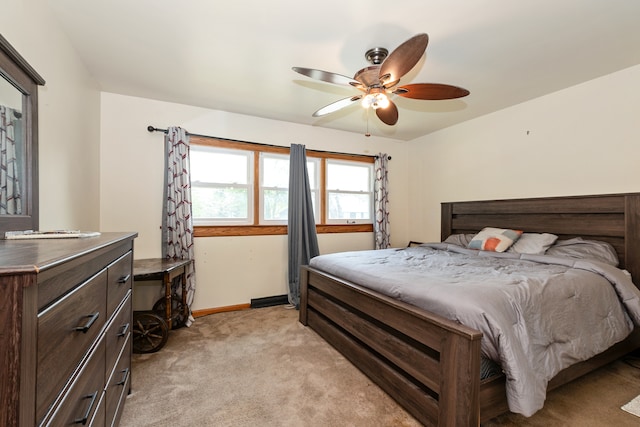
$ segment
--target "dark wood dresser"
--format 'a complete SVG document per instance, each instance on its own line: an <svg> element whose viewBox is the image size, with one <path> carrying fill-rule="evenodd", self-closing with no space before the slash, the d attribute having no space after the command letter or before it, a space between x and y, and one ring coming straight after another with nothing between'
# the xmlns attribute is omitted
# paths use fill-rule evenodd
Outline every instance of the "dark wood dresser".
<svg viewBox="0 0 640 427"><path fill-rule="evenodd" d="M137 233L103 233L96 237L64 239L0 240L0 426L51 426L74 425L113 426L118 424L126 396L130 388L133 261L133 243Z"/></svg>

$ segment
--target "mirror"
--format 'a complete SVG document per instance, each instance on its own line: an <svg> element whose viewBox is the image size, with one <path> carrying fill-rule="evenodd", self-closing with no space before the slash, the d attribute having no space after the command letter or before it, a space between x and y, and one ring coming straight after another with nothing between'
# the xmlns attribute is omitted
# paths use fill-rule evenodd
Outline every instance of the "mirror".
<svg viewBox="0 0 640 427"><path fill-rule="evenodd" d="M45 83L41 77L0 34L0 239L3 239L5 231L26 230L38 230L38 213L37 110L37 86Z"/></svg>
<svg viewBox="0 0 640 427"><path fill-rule="evenodd" d="M25 183L25 176L26 156L24 140L24 132L22 116L22 94L5 79L0 79L0 187L2 191L0 195L0 215L22 215L22 189Z"/></svg>

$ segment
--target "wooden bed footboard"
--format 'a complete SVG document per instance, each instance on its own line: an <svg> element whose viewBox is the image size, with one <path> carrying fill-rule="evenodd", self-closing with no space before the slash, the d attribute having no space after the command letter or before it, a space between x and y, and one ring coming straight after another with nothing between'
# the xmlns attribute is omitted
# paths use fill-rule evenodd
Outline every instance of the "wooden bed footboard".
<svg viewBox="0 0 640 427"><path fill-rule="evenodd" d="M309 326L339 351L418 420L426 425L449 426L478 426L480 421L479 393L480 389L480 348L482 333L473 329L347 282L309 267L303 267L301 274L301 292L300 323Z"/></svg>

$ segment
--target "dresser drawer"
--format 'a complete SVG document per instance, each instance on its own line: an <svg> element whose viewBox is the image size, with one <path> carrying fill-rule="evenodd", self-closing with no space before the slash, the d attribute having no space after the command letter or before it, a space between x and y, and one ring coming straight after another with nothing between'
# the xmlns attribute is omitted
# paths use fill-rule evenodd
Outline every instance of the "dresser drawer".
<svg viewBox="0 0 640 427"><path fill-rule="evenodd" d="M105 342L101 340L68 391L63 397L61 402L51 417L44 424L48 426L61 426L86 425L105 426L105 411L106 407L104 397L104 378L102 374L105 362Z"/></svg>
<svg viewBox="0 0 640 427"><path fill-rule="evenodd" d="M105 380L107 380L111 374L115 364L121 352L124 345L130 341L132 314L132 310L131 293L129 292L126 296L125 300L107 329L106 336L106 361Z"/></svg>
<svg viewBox="0 0 640 427"><path fill-rule="evenodd" d="M133 278L132 273L133 254L129 252L120 258L109 266L108 269L107 304L108 316L111 316L115 310L124 298L127 293L132 287Z"/></svg>
<svg viewBox="0 0 640 427"><path fill-rule="evenodd" d="M37 360L38 366L36 378L36 415L39 420L47 413L52 404L82 360L91 348L99 335L103 331L106 320L106 300L107 271L103 271L71 291L38 315L37 350ZM102 343L102 368L104 371L104 343ZM104 372L99 377L104 384Z"/></svg>
<svg viewBox="0 0 640 427"><path fill-rule="evenodd" d="M130 387L131 377L131 340L128 340L126 345L118 360L112 375L107 383L106 392L106 417L107 425L110 425L114 418L122 412L117 409L123 405Z"/></svg>

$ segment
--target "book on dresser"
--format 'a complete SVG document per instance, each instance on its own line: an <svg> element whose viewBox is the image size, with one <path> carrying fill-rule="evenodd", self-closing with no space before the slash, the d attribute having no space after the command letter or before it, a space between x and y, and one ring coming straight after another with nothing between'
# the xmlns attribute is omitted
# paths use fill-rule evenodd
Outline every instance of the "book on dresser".
<svg viewBox="0 0 640 427"><path fill-rule="evenodd" d="M133 245L137 233L117 233L107 232L88 238L58 239L0 239L0 426L52 426L77 424L92 426L117 426L131 382L131 348Z"/></svg>

